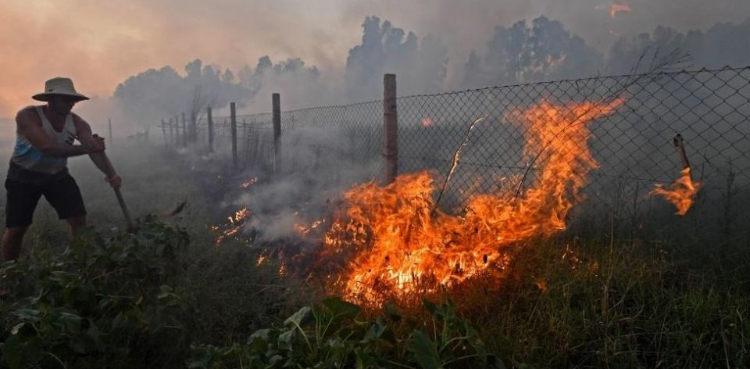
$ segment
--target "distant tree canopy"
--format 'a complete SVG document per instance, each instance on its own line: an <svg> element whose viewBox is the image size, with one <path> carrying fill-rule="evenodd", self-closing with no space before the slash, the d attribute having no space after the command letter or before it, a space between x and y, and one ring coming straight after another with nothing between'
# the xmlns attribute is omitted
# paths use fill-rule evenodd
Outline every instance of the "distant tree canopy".
<svg viewBox="0 0 750 369"><path fill-rule="evenodd" d="M125 111L137 120L149 119L174 115L185 112L189 114L198 112L208 105L215 107L225 106L230 100L247 94L247 89L240 84L235 82L235 78L232 72L228 70L221 71L218 66L204 65L201 60L197 59L185 65L186 76L180 76L172 67L166 66L158 70L150 69L135 76L131 76L116 88L114 96L122 105Z"/></svg>
<svg viewBox="0 0 750 369"><path fill-rule="evenodd" d="M582 38L567 31L561 23L542 16L533 20L530 27L523 21L517 22L509 28L497 26L491 39L488 43L486 53L482 55L476 51L472 51L464 67L464 85L469 86L494 85L502 85L535 82L554 79L583 77L596 73L602 62L602 57L600 53L587 45Z"/></svg>
<svg viewBox="0 0 750 369"><path fill-rule="evenodd" d="M398 75L398 85L399 95L433 92L443 89L448 59L448 47L435 37L427 36L419 42L416 35L410 31L407 35L403 29L394 27L388 20L381 22L378 17L371 16L366 18L363 24L363 34L361 43L349 50L345 71L346 91L350 100L355 101L369 100L382 98L382 81L384 73L394 73Z"/></svg>
<svg viewBox="0 0 750 369"><path fill-rule="evenodd" d="M629 73L646 50L665 54L679 49L692 57L692 68L750 65L750 19L740 24L726 23L718 24L706 31L690 31L685 34L670 28L659 26L652 32L618 39L606 55L587 45L582 38L568 31L561 22L541 16L528 23L522 20L509 27L496 26L484 50L473 50L468 56L455 86L445 86L448 61L448 46L437 38L429 35L420 39L415 34L394 26L388 21L371 16L364 19L361 43L349 49L344 72L344 86L333 82L339 79L324 78L316 66L308 67L301 58L289 58L275 64L267 55L259 58L254 68L246 65L235 72L212 65L205 65L198 59L186 64L183 76L170 66L148 70L130 77L117 87L114 96L133 120L158 119L182 113L194 114L209 104L219 110L232 100L250 110L268 111L271 91L283 93L282 106L286 109L382 99L383 73L398 74L398 91L401 96L423 93L432 93L459 88L526 83L563 79L584 78L599 74L622 74Z"/></svg>
<svg viewBox="0 0 750 369"><path fill-rule="evenodd" d="M606 74L620 74L629 72L637 62L640 56L648 50L652 52L666 53L676 50L680 50L690 55L692 63L685 67L700 68L720 68L724 66L744 67L750 64L750 19L740 24L726 23L717 24L705 32L698 30L689 31L685 34L668 27L659 26L650 34L646 32L630 38L621 38L614 44L609 53L605 70Z"/></svg>
<svg viewBox="0 0 750 369"><path fill-rule="evenodd" d="M276 86L282 84L299 86L303 81L309 83L318 79L319 73L316 68L306 68L300 58L290 58L275 65L267 55L259 58L255 69L245 66L235 75L231 70L212 65L205 65L198 58L185 66L185 76L181 75L170 66L166 66L159 69L151 69L130 77L116 87L114 96L131 119L138 121L163 118L183 113L200 116L208 105L218 110L232 101L242 105L250 101L267 85Z"/></svg>

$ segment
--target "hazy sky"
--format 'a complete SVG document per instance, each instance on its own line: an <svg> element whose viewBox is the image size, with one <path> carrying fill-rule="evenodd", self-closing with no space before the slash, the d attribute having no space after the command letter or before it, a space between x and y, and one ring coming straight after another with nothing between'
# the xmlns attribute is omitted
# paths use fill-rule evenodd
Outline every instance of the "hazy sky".
<svg viewBox="0 0 750 369"><path fill-rule="evenodd" d="M682 30L709 27L718 22L740 22L750 17L750 0L625 0L632 10L619 13L613 20L609 13L610 1L598 0L217 0L0 0L0 102L0 117L12 116L17 109L33 102L29 96L42 90L44 79L60 75L73 77L79 91L93 96L110 97L119 81L147 69L171 65L181 72L186 63L196 58L234 70L246 64L253 66L260 56L268 55L275 60L297 57L331 75L342 74L349 48L358 44L362 34L361 25L366 15L375 15L421 37L431 34L441 37L450 47L449 77L464 63L471 49L481 50L490 38L495 25L509 25L521 19L529 19L542 15L562 21L568 29L583 36L589 44L604 50L621 34L626 35L652 30L658 23Z"/></svg>

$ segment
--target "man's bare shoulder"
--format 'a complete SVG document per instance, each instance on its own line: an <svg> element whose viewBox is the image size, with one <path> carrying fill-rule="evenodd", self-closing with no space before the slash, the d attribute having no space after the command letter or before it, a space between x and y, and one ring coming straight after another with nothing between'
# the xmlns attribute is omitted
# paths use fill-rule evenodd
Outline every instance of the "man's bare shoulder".
<svg viewBox="0 0 750 369"><path fill-rule="evenodd" d="M40 118L36 110L36 106L27 106L18 111L16 115L16 124L32 123L41 124Z"/></svg>
<svg viewBox="0 0 750 369"><path fill-rule="evenodd" d="M82 129L86 128L90 129L90 125L82 118L78 115L76 114L71 112L74 124L76 127L76 129L80 131Z"/></svg>

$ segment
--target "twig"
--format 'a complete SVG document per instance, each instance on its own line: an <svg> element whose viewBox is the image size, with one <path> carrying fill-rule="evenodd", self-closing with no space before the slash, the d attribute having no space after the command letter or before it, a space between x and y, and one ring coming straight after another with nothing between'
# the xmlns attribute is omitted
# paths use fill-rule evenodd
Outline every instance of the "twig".
<svg viewBox="0 0 750 369"><path fill-rule="evenodd" d="M442 197L451 177L455 170L459 162L461 152L468 142L471 133L475 126L480 122L486 119L489 115L486 115L475 120L470 126L465 135L461 145L459 145L454 153L451 168L440 190L438 197L432 210L433 213L437 208L440 202Z"/></svg>

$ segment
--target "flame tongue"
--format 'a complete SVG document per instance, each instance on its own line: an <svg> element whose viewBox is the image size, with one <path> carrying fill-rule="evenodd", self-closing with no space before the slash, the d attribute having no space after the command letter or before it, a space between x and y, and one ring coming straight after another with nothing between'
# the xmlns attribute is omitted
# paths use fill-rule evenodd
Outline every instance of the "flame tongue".
<svg viewBox="0 0 750 369"><path fill-rule="evenodd" d="M351 261L338 278L349 297L364 303L379 303L386 297L398 297L413 292L443 285L449 286L489 270L507 260L502 248L512 243L538 236L550 235L565 229L565 218L572 207L583 199L580 191L589 172L598 166L585 143L591 135L586 122L611 113L624 102L618 99L611 103L583 103L557 107L545 101L524 110L515 111L505 117L523 124L526 134L525 156L539 167L529 188L520 196L516 196L515 189L475 196L469 199L465 216L452 216L434 208L435 181L431 173L423 172L401 175L392 184L382 187L370 183L353 188L344 195L346 201L345 216L332 224L325 237L324 258L342 254Z"/></svg>
<svg viewBox="0 0 750 369"><path fill-rule="evenodd" d="M669 189L665 189L661 184L656 184L656 188L649 194L662 196L677 207L677 214L681 216L686 214L690 207L692 206L694 197L701 188L701 183L692 181L690 167L685 167L682 171L681 177L674 182Z"/></svg>

